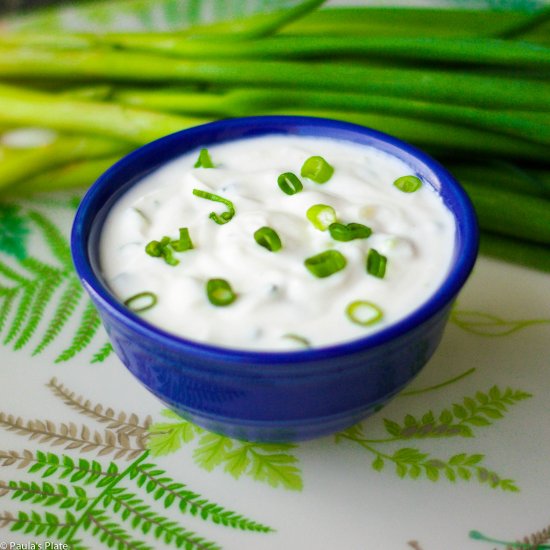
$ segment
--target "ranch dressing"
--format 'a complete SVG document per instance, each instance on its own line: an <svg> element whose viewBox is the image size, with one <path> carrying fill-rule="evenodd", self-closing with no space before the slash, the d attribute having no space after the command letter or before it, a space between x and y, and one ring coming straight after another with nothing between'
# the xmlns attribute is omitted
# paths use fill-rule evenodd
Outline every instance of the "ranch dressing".
<svg viewBox="0 0 550 550"><path fill-rule="evenodd" d="M392 184L398 177L415 174L404 162L375 148L326 138L271 135L225 143L207 148L215 168L194 167L200 148L165 165L144 178L121 197L107 215L100 242L101 271L110 289L122 302L145 291L156 296L156 305L138 314L149 323L186 339L232 348L264 350L288 350L331 345L363 337L402 319L426 301L444 281L453 255L455 227L452 216L427 180L414 193L405 193ZM330 205L335 211L339 223L361 223L373 229L368 238L343 242L334 240L328 231L320 231L306 218L307 209L316 204ZM187 228L194 248L173 254L180 264L173 266L144 252L148 243L166 236L176 240L181 227ZM345 268L325 278L316 277L305 268L303 260L327 250L339 250L347 261ZM321 185L299 175L303 162L311 156L322 156L335 170L329 181ZM383 314L380 320L366 327L352 322L345 311L351 303L359 301L374 303ZM216 278L227 280L237 297L233 303L223 307L211 304L206 295L206 281ZM230 221L220 226L208 217L211 212L224 213L226 205L193 195L194 188L217 195L232 202L236 213ZM283 247L274 253L255 242L254 232L265 225L277 231ZM366 256L371 247L387 258L386 274L381 279L366 272ZM293 196L283 193L276 182L280 174L288 172L296 173L304 188Z"/></svg>

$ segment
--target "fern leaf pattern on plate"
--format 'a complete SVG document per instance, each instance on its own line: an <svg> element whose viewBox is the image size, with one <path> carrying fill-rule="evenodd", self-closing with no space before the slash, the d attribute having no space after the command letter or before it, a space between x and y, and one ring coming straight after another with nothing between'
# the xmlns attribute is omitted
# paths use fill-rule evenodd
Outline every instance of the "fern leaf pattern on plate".
<svg viewBox="0 0 550 550"><path fill-rule="evenodd" d="M0 334L3 344L11 346L15 350L32 347L32 355L38 355L70 330L74 331L68 346L57 354L55 362L68 361L83 351L90 345L100 328L99 317L90 300L84 296L83 289L74 272L68 240L64 233L68 228L61 229L51 220L59 209L73 211L74 201L44 203L48 206L40 207L31 202L16 206L9 203L0 203ZM103 362L110 354L110 346L104 345L91 359L96 362ZM29 240L31 236L38 242L31 253Z"/></svg>
<svg viewBox="0 0 550 550"><path fill-rule="evenodd" d="M104 429L94 430L85 425L79 427L72 421L55 424L50 420L25 421L13 415L0 412L0 426L39 444L60 447L69 454L60 454L40 450L0 451L0 467L27 471L34 478L30 481L22 479L0 480L0 498L9 497L27 508L0 513L0 527L31 536L53 538L74 548L89 548L81 542L83 534L94 539L94 547L154 549L161 543L168 547L207 550L221 549L220 545L185 525L185 515L226 528L266 535L275 531L272 527L248 517L208 498L182 481L174 479L166 470L147 460L150 453L144 445L151 422L150 416L142 420L134 413L118 412L77 395L53 377L47 385L54 396L81 415L96 421ZM96 459L76 458L69 453L96 453ZM176 521L165 512L174 509L182 518ZM102 462L107 455L113 455L109 463ZM126 460L126 466L120 466L117 461Z"/></svg>

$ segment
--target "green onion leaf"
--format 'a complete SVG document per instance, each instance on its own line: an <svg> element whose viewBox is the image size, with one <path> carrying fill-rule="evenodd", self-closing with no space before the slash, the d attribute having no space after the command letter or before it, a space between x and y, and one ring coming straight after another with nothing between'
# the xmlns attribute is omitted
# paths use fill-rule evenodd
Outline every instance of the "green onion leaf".
<svg viewBox="0 0 550 550"><path fill-rule="evenodd" d="M337 219L335 210L330 206L322 204L317 204L312 206L307 210L306 215L308 219L314 226L316 228L322 231L327 230L332 223L336 222Z"/></svg>
<svg viewBox="0 0 550 550"><path fill-rule="evenodd" d="M176 266L181 262L173 256L174 251L181 252L194 248L187 228L180 228L179 231L180 235L178 240L173 240L167 236L163 237L160 242L156 240L151 241L146 245L145 250L147 254L153 257L162 257L166 263L172 266Z"/></svg>
<svg viewBox="0 0 550 550"><path fill-rule="evenodd" d="M236 212L234 206L232 202L224 198L209 192L204 191L197 189L193 189L193 195L209 200L222 203L227 206L228 211L220 214L214 213L216 212L211 212L209 216L214 222L220 225L224 224L228 222L232 219Z"/></svg>
<svg viewBox="0 0 550 550"><path fill-rule="evenodd" d="M411 193L416 191L422 186L422 182L418 177L410 175L406 175L408 176L403 176L395 180L393 184L396 187L400 190L406 193Z"/></svg>
<svg viewBox="0 0 550 550"><path fill-rule="evenodd" d="M162 256L167 264L174 266L178 265L181 262L173 256L172 240L168 237L164 236L161 241Z"/></svg>
<svg viewBox="0 0 550 550"><path fill-rule="evenodd" d="M290 172L282 173L278 178L278 186L285 194L289 195L293 195L299 192L303 189L303 185L299 179L295 174Z"/></svg>
<svg viewBox="0 0 550 550"><path fill-rule="evenodd" d="M143 312L152 308L157 304L158 300L157 295L153 293L148 291L144 291L133 296L124 301L124 305L132 311L136 313ZM140 306L139 302L144 302Z"/></svg>
<svg viewBox="0 0 550 550"><path fill-rule="evenodd" d="M188 228L179 228L179 239L171 241L171 245L176 252L181 252L195 248L194 247L190 237Z"/></svg>
<svg viewBox="0 0 550 550"><path fill-rule="evenodd" d="M224 279L211 279L207 281L206 287L206 291L208 299L214 306L227 306L234 302L237 296L232 289L229 283Z"/></svg>
<svg viewBox="0 0 550 550"><path fill-rule="evenodd" d="M276 252L282 248L282 244L279 236L271 227L263 226L254 233L254 238L257 243L261 246L272 252Z"/></svg>
<svg viewBox="0 0 550 550"><path fill-rule="evenodd" d="M156 240L153 240L146 245L145 250L147 254L153 257L159 257L163 256L163 248L160 242Z"/></svg>
<svg viewBox="0 0 550 550"><path fill-rule="evenodd" d="M282 337L293 341L299 344L305 348L309 348L312 346L311 345L310 341L306 338L302 336L292 333L287 333L282 336Z"/></svg>
<svg viewBox="0 0 550 550"><path fill-rule="evenodd" d="M347 261L345 257L337 250L328 250L306 259L304 263L307 269L315 276L319 278L325 278L345 268Z"/></svg>
<svg viewBox="0 0 550 550"><path fill-rule="evenodd" d="M382 255L374 249L370 249L367 256L366 267L367 272L372 275L379 278L383 278L385 276L387 260L386 256Z"/></svg>
<svg viewBox="0 0 550 550"><path fill-rule="evenodd" d="M346 309L346 315L352 322L361 326L370 326L380 321L383 316L382 310L374 303L367 301L358 300L349 304Z"/></svg>
<svg viewBox="0 0 550 550"><path fill-rule="evenodd" d="M196 168L202 167L203 168L213 168L215 167L212 161L209 153L207 149L203 148L200 152L197 160L194 166Z"/></svg>
<svg viewBox="0 0 550 550"><path fill-rule="evenodd" d="M369 227L359 223L350 223L346 225L339 223L333 223L328 228L331 236L334 240L346 242L351 240L368 238L372 234L372 230Z"/></svg>
<svg viewBox="0 0 550 550"><path fill-rule="evenodd" d="M331 178L334 172L334 168L321 156L312 156L305 161L301 169L301 176L309 179L318 183L325 183Z"/></svg>

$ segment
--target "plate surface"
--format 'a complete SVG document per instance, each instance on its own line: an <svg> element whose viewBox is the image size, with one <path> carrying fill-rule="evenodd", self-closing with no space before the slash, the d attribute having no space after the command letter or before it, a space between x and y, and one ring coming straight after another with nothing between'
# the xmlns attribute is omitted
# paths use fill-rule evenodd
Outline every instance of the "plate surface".
<svg viewBox="0 0 550 550"><path fill-rule="evenodd" d="M439 350L410 388L364 423L331 437L294 445L249 444L207 433L167 411L133 379L112 352L98 318L75 277L69 252L68 236L78 197L58 193L38 200L0 201L0 548L63 548L69 542L76 548L163 548L289 550L484 550L503 549L527 536L541 548L550 543L550 466L550 344L550 276L482 258L458 300Z"/></svg>

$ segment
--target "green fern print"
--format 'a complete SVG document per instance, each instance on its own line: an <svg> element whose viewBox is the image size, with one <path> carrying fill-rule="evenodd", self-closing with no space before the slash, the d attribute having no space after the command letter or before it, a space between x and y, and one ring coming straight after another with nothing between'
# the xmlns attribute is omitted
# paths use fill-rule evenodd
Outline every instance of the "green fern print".
<svg viewBox="0 0 550 550"><path fill-rule="evenodd" d="M0 336L4 345L10 345L15 351L29 346L33 355L40 354L57 339L65 329L69 330L72 324L73 332L69 345L57 355L55 362L67 361L85 349L92 342L100 326L100 319L93 305L84 295L84 291L74 272L68 240L60 230L42 210L31 206L17 206L0 202ZM28 239L31 233L39 237L50 258L46 261L30 254L28 250ZM94 356L93 361L103 361L109 354L112 348L105 344ZM74 209L74 201L70 200L65 205ZM48 312L48 321L43 319Z"/></svg>
<svg viewBox="0 0 550 550"><path fill-rule="evenodd" d="M398 443L428 439L457 437L468 438L474 437L476 429L490 426L497 420L502 419L511 406L531 397L529 393L509 388L503 390L494 385L488 392L478 392L473 396L464 398L462 402L453 404L436 415L433 411L428 411L419 418L407 414L401 423L385 418L384 426L388 436L380 439L372 439L368 438L362 425L356 425L336 435L336 442L350 442L359 446L374 457L371 465L374 470L379 472L389 465L393 467L397 477L415 479L423 478L434 482L443 477L451 482L475 480L492 488L515 492L519 490L514 480L504 478L485 464L485 456L481 454L458 453L447 458L435 457L414 447L408 446L386 451L387 447Z"/></svg>
<svg viewBox="0 0 550 550"><path fill-rule="evenodd" d="M550 523L547 526L540 530L522 537L521 539L514 542L509 542L487 536L478 531L474 530L470 531L469 535L470 539L488 543L495 544L508 550L516 550L520 549L527 550L537 550L550 549Z"/></svg>
<svg viewBox="0 0 550 550"><path fill-rule="evenodd" d="M297 459L290 452L297 447L293 444L254 443L235 440L222 435L211 433L183 419L169 409L162 413L169 421L152 424L149 430L148 448L154 456L161 456L177 451L183 445L194 445L193 457L197 465L208 471L220 468L237 480L242 476L249 476L256 481L266 483L275 488L280 487L299 492L303 487L300 471L296 465Z"/></svg>
<svg viewBox="0 0 550 550"><path fill-rule="evenodd" d="M475 335L487 337L503 337L520 331L528 327L539 325L550 324L550 318L536 319L513 320L501 318L495 315L483 312L468 310L452 310L450 318L451 322L463 330Z"/></svg>
<svg viewBox="0 0 550 550"><path fill-rule="evenodd" d="M29 232L28 222L20 213L20 208L14 205L0 204L0 251L13 256L22 261L26 256L26 243Z"/></svg>
<svg viewBox="0 0 550 550"><path fill-rule="evenodd" d="M272 528L211 501L185 483L175 480L164 470L149 460L150 452L145 447L151 424L151 418L140 419L134 414L119 413L76 396L54 378L48 384L49 389L69 407L103 425L103 432L91 429L86 425L78 426L72 422L56 424L48 420L28 421L0 412L0 424L3 428L36 441L69 451L96 452L98 459L112 454L114 460L106 462L39 450L0 451L0 466L26 470L35 480L0 480L0 497L6 497L27 507L16 511L6 510L0 514L0 527L32 537L46 537L68 545L74 550L88 548L81 540L83 533L95 538L93 548L154 549L161 543L169 547L191 550L216 550L219 545L185 526L185 517L190 516L231 529L265 534L273 532ZM164 515L167 509L176 509L183 519L176 521ZM126 468L119 465L116 459L128 461Z"/></svg>

